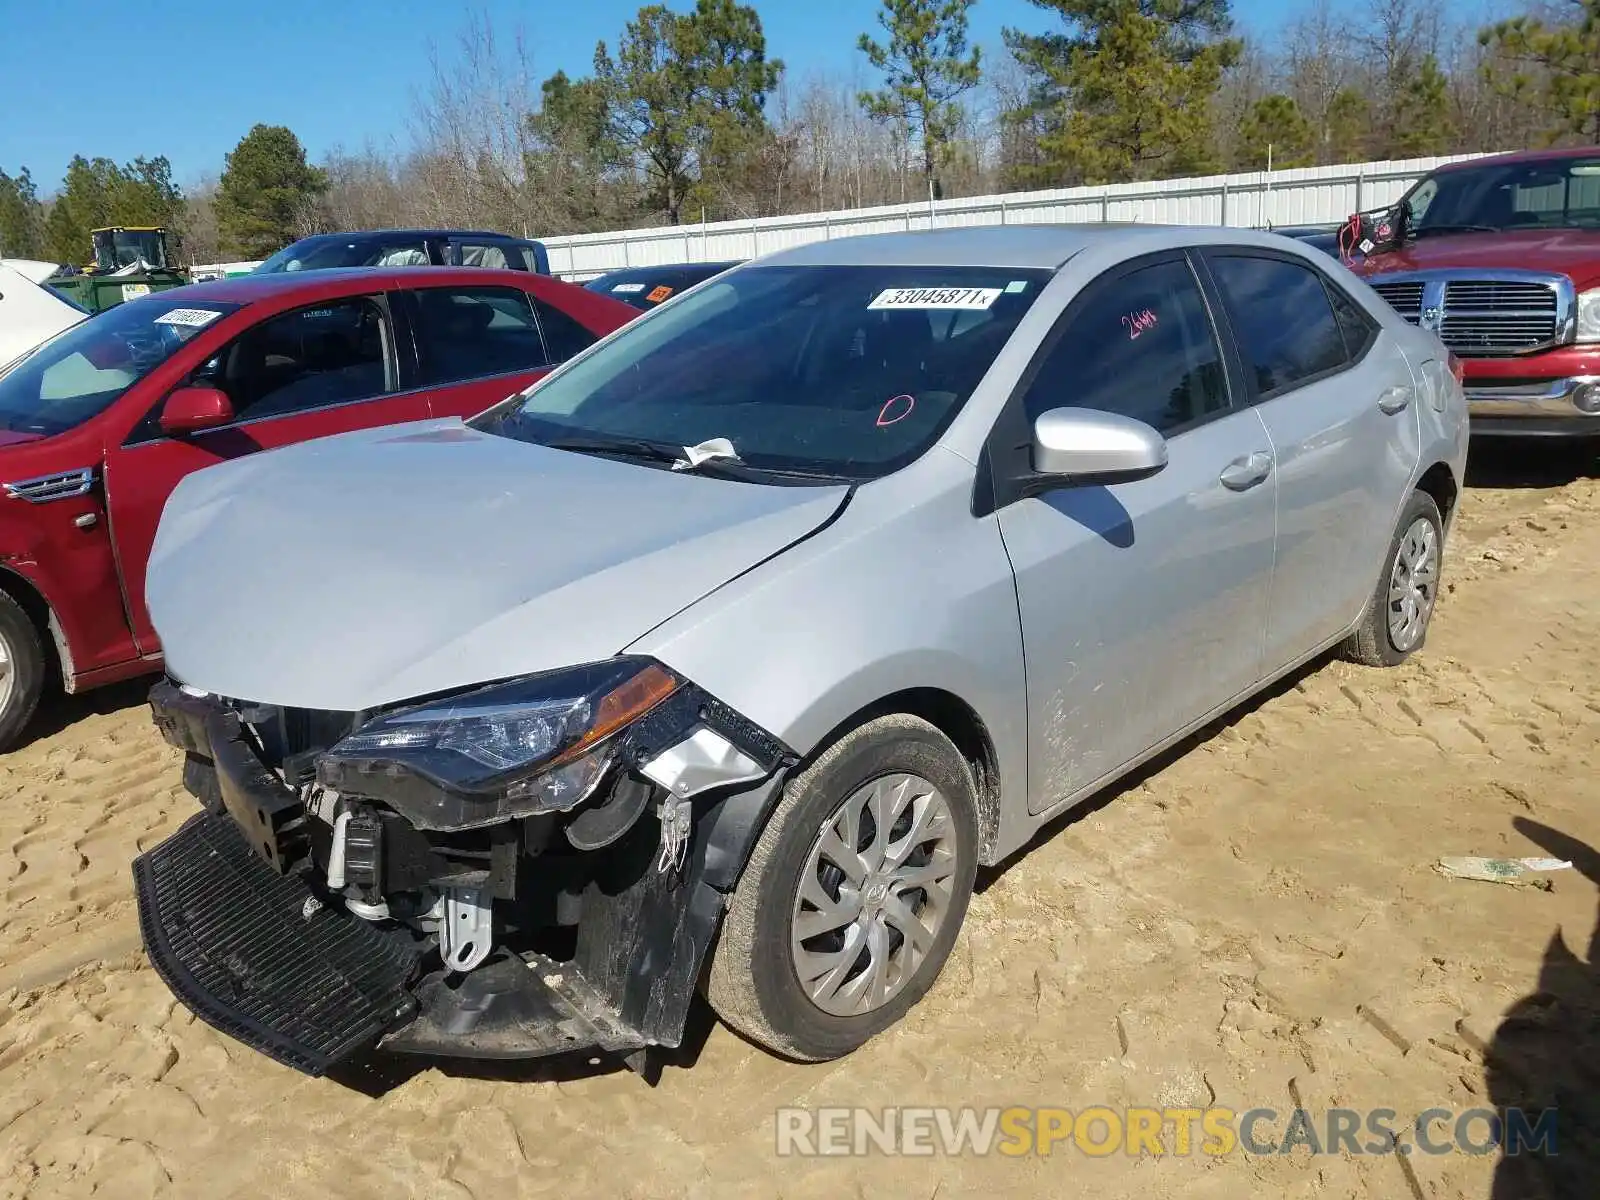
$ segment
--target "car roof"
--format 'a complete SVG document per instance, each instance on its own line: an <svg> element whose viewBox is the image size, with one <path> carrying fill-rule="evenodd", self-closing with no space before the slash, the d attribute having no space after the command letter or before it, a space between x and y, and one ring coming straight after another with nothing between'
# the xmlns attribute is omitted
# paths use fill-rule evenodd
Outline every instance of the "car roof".
<svg viewBox="0 0 1600 1200"><path fill-rule="evenodd" d="M719 260L641 265L617 268L598 276L588 282L604 279L614 279L626 277L647 277L672 272L705 270L710 271L722 271L740 264L743 260Z"/></svg>
<svg viewBox="0 0 1600 1200"><path fill-rule="evenodd" d="M492 285L512 286L527 290L561 282L533 272L471 267L406 266L402 267L352 267L242 275L197 283L153 293L151 298L248 304L296 293L329 294L421 286Z"/></svg>
<svg viewBox="0 0 1600 1200"><path fill-rule="evenodd" d="M1566 161L1571 159L1600 157L1600 146L1585 146L1519 151L1481 157L1448 164L1436 168L1435 173L1453 172L1488 165Z"/></svg>
<svg viewBox="0 0 1600 1200"><path fill-rule="evenodd" d="M1275 249L1295 242L1279 235L1226 226L1194 226L1112 222L1108 223L1014 224L858 235L818 241L774 252L757 260L751 265L848 266L962 266L1054 270L1085 249L1125 243L1129 255L1194 245L1255 245Z"/></svg>
<svg viewBox="0 0 1600 1200"><path fill-rule="evenodd" d="M351 231L337 231L308 235L290 244L321 239L352 240L367 238L384 238L396 236L423 237L491 237L517 241L530 240L496 231L472 229L418 228L406 227Z"/></svg>

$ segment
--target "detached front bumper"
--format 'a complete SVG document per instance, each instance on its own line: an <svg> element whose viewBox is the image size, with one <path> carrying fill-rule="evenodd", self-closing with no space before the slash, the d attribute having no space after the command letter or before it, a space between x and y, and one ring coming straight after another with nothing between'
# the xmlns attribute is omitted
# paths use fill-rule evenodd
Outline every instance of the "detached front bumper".
<svg viewBox="0 0 1600 1200"><path fill-rule="evenodd" d="M573 958L559 961L525 946L498 949L486 963L463 974L446 974L430 938L407 922L362 917L326 886L330 830L264 760L239 713L211 696L192 696L165 680L151 691L152 715L168 742L186 752L185 783L207 809L133 863L143 943L154 968L182 1002L207 1024L287 1065L315 1076L368 1048L479 1058L529 1058L595 1048L631 1057L645 1047L679 1045L699 969L759 821L780 785L777 775L756 789L722 798L697 820L680 874L654 871L654 822L592 857L611 873L607 885L584 890ZM550 875L556 860L524 859L533 874Z"/></svg>
<svg viewBox="0 0 1600 1200"><path fill-rule="evenodd" d="M175 835L135 860L134 873L143 942L152 965L180 1000L207 1024L283 1063L317 1076L416 1014L417 1002L407 987L418 960L417 948L319 900L301 879L276 873L230 816L204 812L192 818Z"/></svg>

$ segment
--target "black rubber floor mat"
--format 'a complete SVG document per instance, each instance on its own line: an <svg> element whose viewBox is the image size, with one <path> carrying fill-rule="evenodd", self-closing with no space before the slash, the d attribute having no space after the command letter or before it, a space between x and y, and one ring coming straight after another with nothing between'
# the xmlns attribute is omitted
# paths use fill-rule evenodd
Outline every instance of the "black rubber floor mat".
<svg viewBox="0 0 1600 1200"><path fill-rule="evenodd" d="M275 1059L311 1075L320 1075L410 1016L416 1006L406 986L418 959L413 946L342 910L321 906L298 877L279 875L253 851L230 816L205 813L192 818L175 835L135 860L133 868L144 944L154 968L189 1009L213 1027Z"/></svg>

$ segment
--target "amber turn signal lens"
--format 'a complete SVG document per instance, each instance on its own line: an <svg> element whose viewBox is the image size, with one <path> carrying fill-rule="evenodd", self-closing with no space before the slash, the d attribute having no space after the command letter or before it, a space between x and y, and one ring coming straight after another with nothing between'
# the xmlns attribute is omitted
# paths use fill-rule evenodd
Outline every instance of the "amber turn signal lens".
<svg viewBox="0 0 1600 1200"><path fill-rule="evenodd" d="M553 762L558 763L571 759L643 716L669 697L681 686L681 680L659 665L652 663L602 697L596 705L592 723L580 738Z"/></svg>

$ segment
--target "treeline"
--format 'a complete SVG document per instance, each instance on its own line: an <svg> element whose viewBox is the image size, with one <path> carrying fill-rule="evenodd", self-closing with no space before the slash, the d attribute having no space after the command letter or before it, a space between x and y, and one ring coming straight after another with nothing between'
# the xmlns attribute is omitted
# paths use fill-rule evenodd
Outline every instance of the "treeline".
<svg viewBox="0 0 1600 1200"><path fill-rule="evenodd" d="M1600 140L1600 0L1546 0L1488 23L1431 0L1377 0L1357 8L1316 0L1270 45L1238 32L1226 0L1029 0L1052 17L1045 34L1006 29L1000 48L973 46L968 21L976 0L883 0L875 28L860 34L851 74L796 79L769 53L757 8L730 0L699 0L690 12L645 6L613 42L598 45L588 75L537 77L524 41L474 19L448 53L436 53L403 147L336 151L314 166L291 130L257 125L227 157L220 172L179 193L165 159L75 159L56 194L44 201L27 171L0 175L0 253L74 261L87 254L87 230L101 224L165 223L181 232L189 261L261 257L306 232L416 224L485 227L536 236L650 224L762 216L1015 189L1147 180L1234 170L1295 166Z"/></svg>

